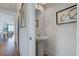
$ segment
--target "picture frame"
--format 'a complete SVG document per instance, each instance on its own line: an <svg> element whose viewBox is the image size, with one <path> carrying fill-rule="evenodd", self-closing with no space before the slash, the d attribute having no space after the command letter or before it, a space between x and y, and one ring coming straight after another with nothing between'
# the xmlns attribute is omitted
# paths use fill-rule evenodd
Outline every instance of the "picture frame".
<svg viewBox="0 0 79 59"><path fill-rule="evenodd" d="M26 26L26 19L25 8L24 4L23 2L19 11L19 28L22 28Z"/></svg>
<svg viewBox="0 0 79 59"><path fill-rule="evenodd" d="M77 20L77 4L74 5L64 9L57 12L56 13L56 24L61 25L59 24L64 24L76 22Z"/></svg>

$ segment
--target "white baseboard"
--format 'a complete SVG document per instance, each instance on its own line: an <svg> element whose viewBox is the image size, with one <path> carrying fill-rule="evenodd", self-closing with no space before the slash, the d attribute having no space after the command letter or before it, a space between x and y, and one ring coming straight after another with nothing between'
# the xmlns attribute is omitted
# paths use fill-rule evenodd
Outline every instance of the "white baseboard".
<svg viewBox="0 0 79 59"><path fill-rule="evenodd" d="M49 56L55 56L55 53L52 52L46 49L44 49L44 54L47 54Z"/></svg>

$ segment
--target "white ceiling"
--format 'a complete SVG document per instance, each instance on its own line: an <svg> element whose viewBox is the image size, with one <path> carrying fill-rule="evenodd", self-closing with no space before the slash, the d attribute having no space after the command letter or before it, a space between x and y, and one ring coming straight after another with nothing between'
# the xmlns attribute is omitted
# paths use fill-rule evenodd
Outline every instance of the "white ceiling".
<svg viewBox="0 0 79 59"><path fill-rule="evenodd" d="M3 9L14 12L17 12L17 4L19 3L0 3L0 9Z"/></svg>

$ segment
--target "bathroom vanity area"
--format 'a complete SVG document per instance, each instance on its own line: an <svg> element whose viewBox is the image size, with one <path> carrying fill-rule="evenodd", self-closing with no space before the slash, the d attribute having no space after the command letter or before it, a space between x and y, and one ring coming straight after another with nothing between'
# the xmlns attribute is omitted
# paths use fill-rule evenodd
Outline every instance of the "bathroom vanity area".
<svg viewBox="0 0 79 59"><path fill-rule="evenodd" d="M35 11L36 13L36 56L43 56L44 54L44 49L47 38L46 34L45 33L45 27L44 14L44 9L43 8L40 4L36 4L35 8L36 7Z"/></svg>
<svg viewBox="0 0 79 59"><path fill-rule="evenodd" d="M43 36L45 37L36 37L36 56L43 56L44 54L44 49L45 43L47 39L47 37Z"/></svg>

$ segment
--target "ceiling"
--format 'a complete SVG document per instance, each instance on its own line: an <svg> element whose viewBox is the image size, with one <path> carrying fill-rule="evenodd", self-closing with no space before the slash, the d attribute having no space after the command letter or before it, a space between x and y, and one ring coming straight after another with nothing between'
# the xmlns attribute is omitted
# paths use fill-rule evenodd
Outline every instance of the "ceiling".
<svg viewBox="0 0 79 59"><path fill-rule="evenodd" d="M17 12L17 4L19 3L0 3L0 9L3 9L14 12Z"/></svg>

